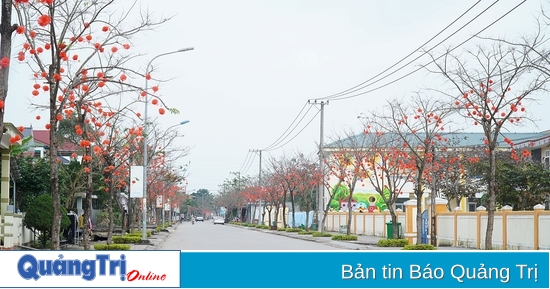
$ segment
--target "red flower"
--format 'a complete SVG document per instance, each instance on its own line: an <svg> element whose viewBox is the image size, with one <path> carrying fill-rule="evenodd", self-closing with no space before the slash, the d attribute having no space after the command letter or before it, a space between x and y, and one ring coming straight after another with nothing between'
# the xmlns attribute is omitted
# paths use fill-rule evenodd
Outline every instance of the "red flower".
<svg viewBox="0 0 550 289"><path fill-rule="evenodd" d="M9 67L9 58L5 57L1 59L0 62L0 67L5 68Z"/></svg>
<svg viewBox="0 0 550 289"><path fill-rule="evenodd" d="M18 26L16 30L16 33L19 34L23 34L25 31L25 27L23 26Z"/></svg>
<svg viewBox="0 0 550 289"><path fill-rule="evenodd" d="M44 27L50 24L51 22L51 17L45 13L38 18L38 24L43 27Z"/></svg>

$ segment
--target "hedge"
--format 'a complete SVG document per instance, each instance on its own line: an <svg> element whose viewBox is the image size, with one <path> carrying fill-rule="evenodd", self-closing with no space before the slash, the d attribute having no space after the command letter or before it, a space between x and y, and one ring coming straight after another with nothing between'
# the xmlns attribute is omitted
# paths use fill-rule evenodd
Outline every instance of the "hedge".
<svg viewBox="0 0 550 289"><path fill-rule="evenodd" d="M332 237L333 235L329 233L323 232L315 232L311 235L314 237Z"/></svg>
<svg viewBox="0 0 550 289"><path fill-rule="evenodd" d="M352 241L356 241L358 239L356 235L334 235L333 237L332 235L332 240L341 240Z"/></svg>
<svg viewBox="0 0 550 289"><path fill-rule="evenodd" d="M137 232L137 231L135 232L131 232L125 235L126 236L136 236L140 237L142 236L142 232ZM146 233L146 237L148 237L148 238L152 236L152 232L151 231L147 231Z"/></svg>
<svg viewBox="0 0 550 289"><path fill-rule="evenodd" d="M410 244L412 245L408 245L404 246L403 250L436 250L436 247L430 244Z"/></svg>
<svg viewBox="0 0 550 289"><path fill-rule="evenodd" d="M138 243L142 242L141 241L141 236L130 236L126 235L124 236L113 236L112 239L113 243L118 244Z"/></svg>
<svg viewBox="0 0 550 289"><path fill-rule="evenodd" d="M288 232L300 232L303 230L300 228L286 228L285 231Z"/></svg>
<svg viewBox="0 0 550 289"><path fill-rule="evenodd" d="M94 250L130 250L131 246L127 244L113 244L109 245L105 244L94 244Z"/></svg>
<svg viewBox="0 0 550 289"><path fill-rule="evenodd" d="M409 245L409 243L408 239L382 239L378 241L377 246L382 247L403 247L407 245Z"/></svg>

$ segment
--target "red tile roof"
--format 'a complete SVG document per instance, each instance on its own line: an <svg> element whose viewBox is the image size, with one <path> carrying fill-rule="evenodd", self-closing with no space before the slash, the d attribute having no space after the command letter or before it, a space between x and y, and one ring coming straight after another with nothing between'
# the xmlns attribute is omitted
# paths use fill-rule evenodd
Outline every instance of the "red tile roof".
<svg viewBox="0 0 550 289"><path fill-rule="evenodd" d="M49 136L50 131L48 130L33 130L33 138L35 142L38 142L44 145L50 145L50 134ZM63 152L76 152L78 147L74 144L69 142L65 142L59 146L58 151Z"/></svg>

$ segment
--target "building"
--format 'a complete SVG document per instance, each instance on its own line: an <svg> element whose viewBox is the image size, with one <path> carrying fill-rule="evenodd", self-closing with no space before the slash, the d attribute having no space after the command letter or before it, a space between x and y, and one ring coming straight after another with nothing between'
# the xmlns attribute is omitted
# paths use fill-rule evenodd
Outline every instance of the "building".
<svg viewBox="0 0 550 289"><path fill-rule="evenodd" d="M10 147L15 139L14 138L20 139L16 143L21 144L21 139L23 138L23 134L11 123L4 123L4 131L0 143L1 162L0 165L1 169L0 194L0 247L12 247L17 244L21 244L23 239L22 234L22 215L15 211L15 207L10 205L13 199L10 188L11 176L15 168L11 165L10 156Z"/></svg>
<svg viewBox="0 0 550 289"><path fill-rule="evenodd" d="M550 167L550 131L542 131L544 132L521 133L505 133L498 138L497 150L511 150L510 144L505 141L505 137L509 139L513 145L512 147L517 150L530 150L533 160L543 162ZM353 196L356 201L366 203L370 207L378 209L380 211L387 209L380 195L371 184L369 180L359 178L354 191ZM446 150L457 150L461 148L478 147L483 147L485 137L483 133L473 133L461 132L442 134L441 137L448 139ZM324 158L330 160L337 153L353 146L360 147L368 143L366 134L362 133L345 139L330 143L324 146ZM415 198L413 193L414 183L410 182L405 182L402 186L395 204L395 209L400 209L404 211L406 209L405 202L411 199ZM459 205L455 200L449 200L450 207L461 207L463 211L474 211L479 204L479 200L485 192L479 191L474 198L463 198ZM345 211L345 208L337 208L338 202L334 200L329 200L330 194L325 190L323 193L323 208L330 201L336 211ZM398 135L389 135L387 143L394 145L397 143ZM335 177L328 180L333 189L338 181ZM431 192L428 187L424 194L424 198L430 196Z"/></svg>

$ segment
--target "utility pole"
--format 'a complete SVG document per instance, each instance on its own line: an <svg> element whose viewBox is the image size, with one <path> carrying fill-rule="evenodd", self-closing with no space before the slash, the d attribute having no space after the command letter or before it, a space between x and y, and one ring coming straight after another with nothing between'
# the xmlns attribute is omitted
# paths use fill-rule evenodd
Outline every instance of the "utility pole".
<svg viewBox="0 0 550 289"><path fill-rule="evenodd" d="M261 190L262 182L262 150L250 150L250 152L255 152L259 153L259 181L258 186ZM260 208L258 220L258 224L263 224L262 204L262 202L261 197L259 200L259 208ZM264 205L265 207L265 202Z"/></svg>
<svg viewBox="0 0 550 289"><path fill-rule="evenodd" d="M318 231L323 231L322 216L324 212L324 204L323 200L324 196L324 183L325 179L324 166L324 141L323 143L324 135L324 106L329 104L329 101L308 100L309 104L315 105L320 104L320 130L319 153L319 167L321 174L321 180L318 191L317 196L317 210L315 211L316 215L314 218L317 222L317 226Z"/></svg>

